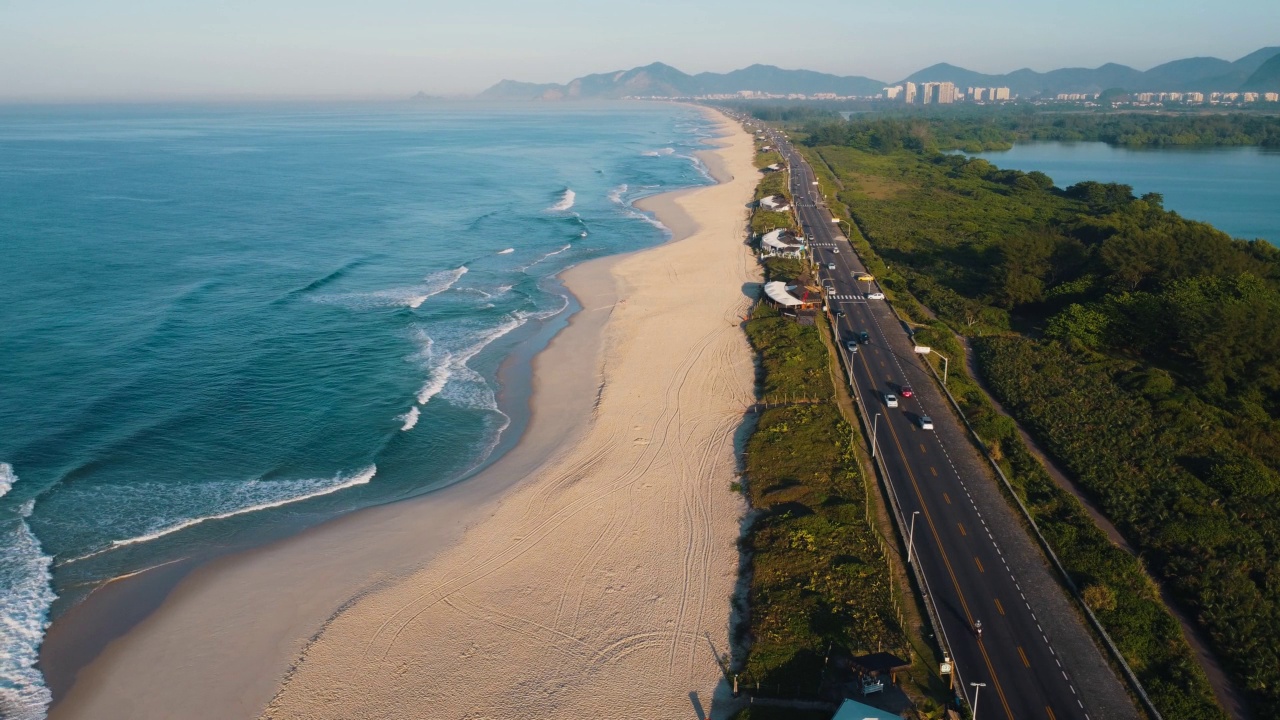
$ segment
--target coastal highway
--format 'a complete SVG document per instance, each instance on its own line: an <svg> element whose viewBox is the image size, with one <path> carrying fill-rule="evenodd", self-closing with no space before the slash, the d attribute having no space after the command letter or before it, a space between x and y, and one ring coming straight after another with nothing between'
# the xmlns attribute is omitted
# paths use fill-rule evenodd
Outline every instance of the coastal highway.
<svg viewBox="0 0 1280 720"><path fill-rule="evenodd" d="M852 368L851 385L875 429L875 450L885 467L910 535L913 559L923 573L960 675L960 689L982 717L1012 720L1138 717L1135 708L1047 567L1038 547L1018 522L914 349L914 341L884 301L864 298L879 287L855 279L866 270L826 208L811 168L778 131L767 131L790 167L793 200L822 279L835 287L827 298L840 340L839 346ZM870 339L851 354L845 345L865 331ZM931 416L935 430L922 429L920 417ZM896 394L899 407L887 407L884 395ZM914 389L913 397L903 398L904 385ZM982 634L974 631L981 620Z"/></svg>

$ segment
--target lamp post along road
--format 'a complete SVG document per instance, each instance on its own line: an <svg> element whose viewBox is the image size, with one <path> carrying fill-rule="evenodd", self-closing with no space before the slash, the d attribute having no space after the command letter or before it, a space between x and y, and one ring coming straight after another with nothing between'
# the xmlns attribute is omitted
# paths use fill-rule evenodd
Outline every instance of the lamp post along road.
<svg viewBox="0 0 1280 720"><path fill-rule="evenodd" d="M878 423L878 419L881 415L881 413L876 413L873 419L873 431L871 441L871 454L872 458L876 458L876 438Z"/></svg>
<svg viewBox="0 0 1280 720"><path fill-rule="evenodd" d="M912 562L913 554L913 545L914 527L916 516L921 513L918 511L913 511L911 519L909 533L908 553L907 558L908 565Z"/></svg>
<svg viewBox="0 0 1280 720"><path fill-rule="evenodd" d="M975 690L973 702L973 712L972 716L973 720L977 720L978 699L979 697L980 689L986 686L986 683L981 683L971 682L970 684Z"/></svg>

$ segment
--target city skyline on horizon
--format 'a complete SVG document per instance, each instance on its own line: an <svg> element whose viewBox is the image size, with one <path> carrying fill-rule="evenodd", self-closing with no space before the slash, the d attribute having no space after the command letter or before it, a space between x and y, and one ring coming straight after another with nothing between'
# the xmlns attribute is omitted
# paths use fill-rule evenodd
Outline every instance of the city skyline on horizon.
<svg viewBox="0 0 1280 720"><path fill-rule="evenodd" d="M924 68L943 62L985 74L1120 64L1143 70L1180 58L1210 56L1232 61L1260 48L1279 44L1272 11L1259 1L1229 0L1206 18L1202 6L1179 0L1164 4L1157 14L1135 4L1083 0L1071 16L1057 17L1051 10L983 0L960 7L938 0L908 0L893 7L848 8L835 0L809 0L782 13L763 0L709 0L692 7L670 0L658 0L641 12L594 6L580 0L560 0L531 7L509 0L497 0L483 13L471 7L423 8L401 0L374 0L358 9L327 1L277 0L265 6L238 0L211 7L172 8L151 0L137 0L127 9L105 9L83 0L54 5L18 0L0 10L0 68L0 100L131 99L174 97L394 97L414 94L473 95L504 79L535 83L563 83L585 75L625 70L659 61L688 73L725 72L757 64L871 78L893 84Z"/></svg>

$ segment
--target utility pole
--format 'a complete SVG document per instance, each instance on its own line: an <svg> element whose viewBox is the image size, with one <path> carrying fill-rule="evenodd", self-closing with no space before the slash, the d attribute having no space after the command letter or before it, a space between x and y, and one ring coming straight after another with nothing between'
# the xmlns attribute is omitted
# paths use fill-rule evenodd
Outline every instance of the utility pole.
<svg viewBox="0 0 1280 720"><path fill-rule="evenodd" d="M878 419L881 415L881 413L876 413L873 419L873 433L871 441L871 452L872 458L875 458L877 449L876 439L878 424Z"/></svg>

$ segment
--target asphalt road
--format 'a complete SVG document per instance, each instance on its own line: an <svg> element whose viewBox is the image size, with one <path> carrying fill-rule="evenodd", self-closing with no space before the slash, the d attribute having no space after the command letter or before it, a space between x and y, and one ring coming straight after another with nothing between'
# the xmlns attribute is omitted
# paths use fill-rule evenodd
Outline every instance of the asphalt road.
<svg viewBox="0 0 1280 720"><path fill-rule="evenodd" d="M879 287L855 279L866 270L825 207L810 166L776 133L772 136L790 166L794 202L822 278L835 286L827 301L836 318L841 350L850 358L846 343L865 331L870 337L852 356L852 386L874 423L876 447L909 527L914 561L921 567L960 675L961 689L981 718L1034 719L1137 717L1122 687L1047 571L1038 549L1009 513L988 475L973 470L983 464L913 350L914 342L884 301L864 298ZM898 408L887 407L885 393L898 395ZM922 429L920 417L931 416L935 430ZM1054 646L1070 635L1070 653ZM916 390L912 398L902 398L903 385ZM1009 548L1023 541L1030 547ZM974 630L981 620L981 636Z"/></svg>

